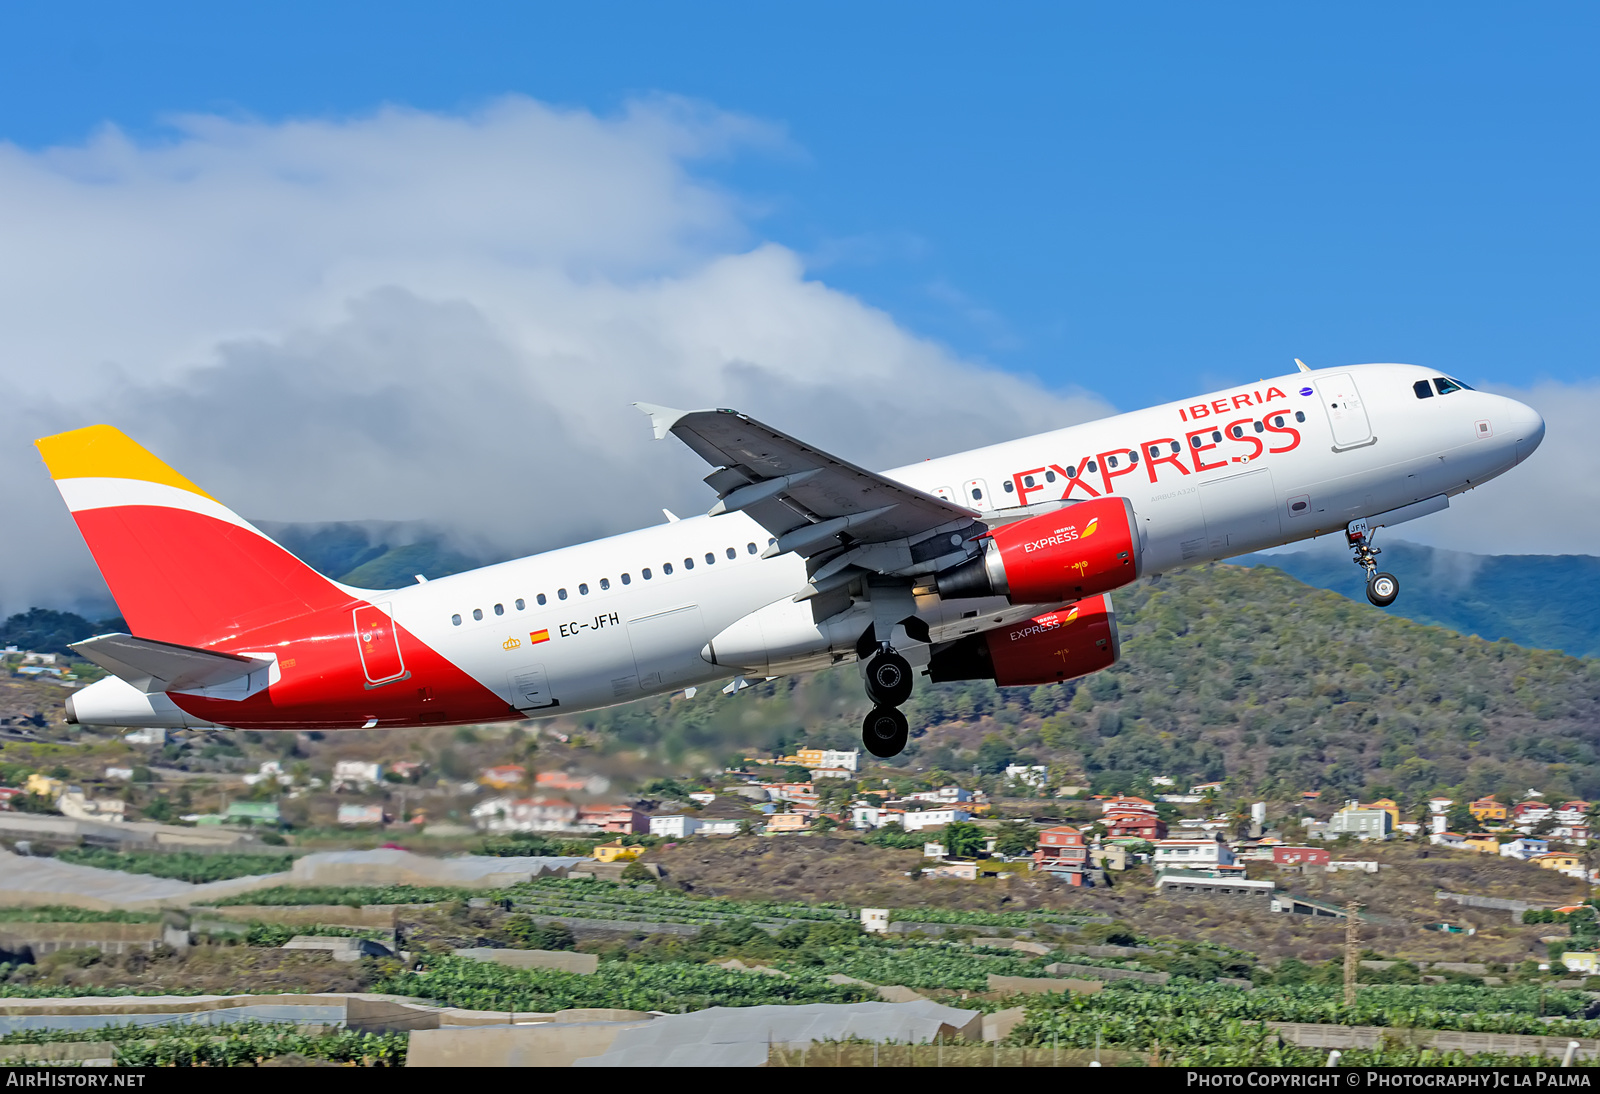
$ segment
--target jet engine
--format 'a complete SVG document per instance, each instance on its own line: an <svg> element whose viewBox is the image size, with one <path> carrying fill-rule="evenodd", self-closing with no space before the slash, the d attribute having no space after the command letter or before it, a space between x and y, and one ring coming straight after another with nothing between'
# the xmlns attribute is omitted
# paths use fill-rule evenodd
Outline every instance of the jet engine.
<svg viewBox="0 0 1600 1094"><path fill-rule="evenodd" d="M1128 585L1141 575L1141 545L1131 503L1122 497L1103 497L996 528L986 536L981 553L936 577L937 592L944 599L1005 596L1014 604L1026 604L1070 601Z"/></svg>
<svg viewBox="0 0 1600 1094"><path fill-rule="evenodd" d="M935 648L927 672L934 682L970 679L992 679L1001 687L1051 684L1081 677L1109 667L1120 658L1120 641L1110 598L1099 594L1064 609L1048 612L1019 623L963 638L942 648Z"/></svg>

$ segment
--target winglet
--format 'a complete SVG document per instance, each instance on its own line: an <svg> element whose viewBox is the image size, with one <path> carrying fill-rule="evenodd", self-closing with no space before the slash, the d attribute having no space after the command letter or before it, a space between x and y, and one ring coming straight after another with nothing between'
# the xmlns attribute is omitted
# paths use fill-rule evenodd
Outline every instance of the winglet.
<svg viewBox="0 0 1600 1094"><path fill-rule="evenodd" d="M636 402L631 404L650 417L656 440L664 439L679 420L689 412L644 402Z"/></svg>
<svg viewBox="0 0 1600 1094"><path fill-rule="evenodd" d="M1295 357L1294 361L1300 372L1307 373L1312 371L1304 362Z"/></svg>

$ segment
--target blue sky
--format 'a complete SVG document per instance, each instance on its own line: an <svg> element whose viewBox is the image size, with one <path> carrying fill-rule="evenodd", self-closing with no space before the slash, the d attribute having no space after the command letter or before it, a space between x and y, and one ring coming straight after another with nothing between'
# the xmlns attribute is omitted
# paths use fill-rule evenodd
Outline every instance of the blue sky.
<svg viewBox="0 0 1600 1094"><path fill-rule="evenodd" d="M164 117L202 111L267 120L356 115L388 102L442 112L469 110L510 91L607 115L652 92L686 96L783 126L790 143L701 165L751 211L750 232L802 254L809 275L888 311L899 323L960 353L1056 386L1082 385L1124 408L1286 368L1295 355L1317 365L1374 359L1428 362L1478 382L1583 381L1595 377L1597 33L1600 9L1590 5L1234 5L632 4L139 5L62 3L0 13L0 138L30 150L78 142L107 121L142 139L162 139Z"/></svg>

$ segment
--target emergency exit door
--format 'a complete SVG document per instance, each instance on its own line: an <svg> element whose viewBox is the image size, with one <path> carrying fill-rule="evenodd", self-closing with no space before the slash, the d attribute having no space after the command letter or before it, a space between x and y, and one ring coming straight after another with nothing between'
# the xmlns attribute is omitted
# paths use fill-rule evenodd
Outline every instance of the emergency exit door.
<svg viewBox="0 0 1600 1094"><path fill-rule="evenodd" d="M387 609L389 604L377 605L365 605L354 610L354 626L356 642L368 687L392 682L404 678L407 674L393 621Z"/></svg>

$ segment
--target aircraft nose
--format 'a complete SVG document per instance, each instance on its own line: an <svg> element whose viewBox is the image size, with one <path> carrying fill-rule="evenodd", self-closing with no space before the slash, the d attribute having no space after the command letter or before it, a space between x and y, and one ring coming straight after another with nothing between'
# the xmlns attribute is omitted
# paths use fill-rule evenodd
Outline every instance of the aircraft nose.
<svg viewBox="0 0 1600 1094"><path fill-rule="evenodd" d="M1538 448L1545 436L1546 426L1544 419L1535 409L1519 402L1508 400L1511 404L1511 422L1513 426L1511 434L1516 439L1516 462L1520 464Z"/></svg>

